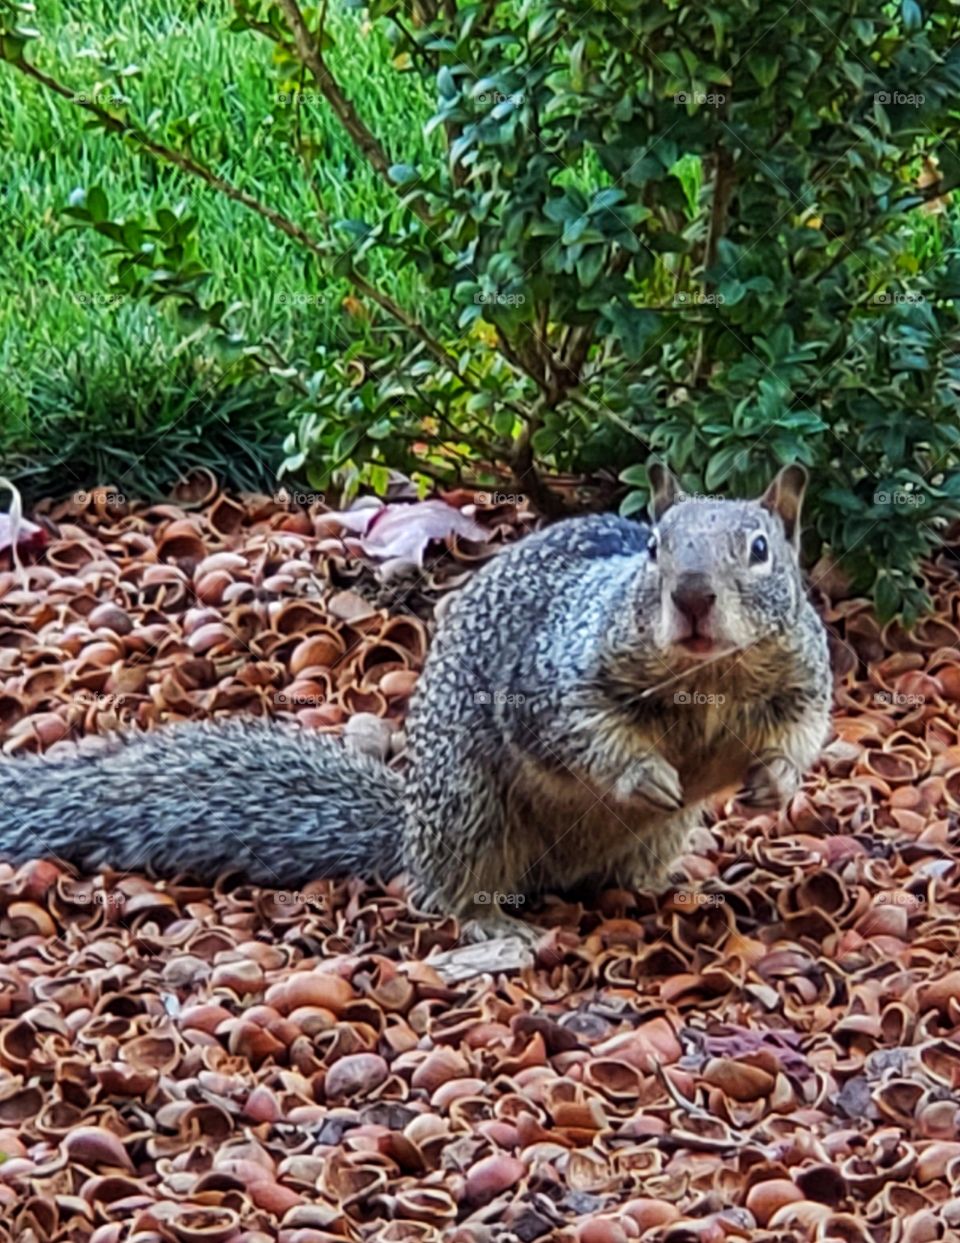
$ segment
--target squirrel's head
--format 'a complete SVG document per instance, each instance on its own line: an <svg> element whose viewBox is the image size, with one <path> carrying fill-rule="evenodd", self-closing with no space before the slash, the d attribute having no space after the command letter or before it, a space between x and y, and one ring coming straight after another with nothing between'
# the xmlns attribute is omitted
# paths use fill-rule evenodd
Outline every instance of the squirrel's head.
<svg viewBox="0 0 960 1243"><path fill-rule="evenodd" d="M788 631L802 606L803 592L798 561L799 517L808 475L803 467L795 465L782 469L757 501L734 501L684 497L674 477L662 466L651 466L650 476L653 488L650 510L653 526L648 551L659 582L659 609L655 609L654 640L658 649L680 663L697 662L727 650L741 650Z"/></svg>

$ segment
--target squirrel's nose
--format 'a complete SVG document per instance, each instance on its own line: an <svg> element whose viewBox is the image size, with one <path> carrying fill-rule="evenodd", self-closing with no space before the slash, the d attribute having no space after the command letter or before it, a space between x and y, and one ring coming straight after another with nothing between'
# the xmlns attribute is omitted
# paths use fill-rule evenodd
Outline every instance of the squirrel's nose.
<svg viewBox="0 0 960 1243"><path fill-rule="evenodd" d="M689 575L680 580L677 587L672 593L672 600L679 611L690 621L696 623L705 619L716 601L716 594L712 589L710 582L704 575Z"/></svg>

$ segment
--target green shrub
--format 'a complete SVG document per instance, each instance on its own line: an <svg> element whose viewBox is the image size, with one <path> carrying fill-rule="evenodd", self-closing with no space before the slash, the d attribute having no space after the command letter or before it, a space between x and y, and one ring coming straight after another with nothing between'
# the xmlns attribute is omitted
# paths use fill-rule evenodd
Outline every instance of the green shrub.
<svg viewBox="0 0 960 1243"><path fill-rule="evenodd" d="M441 480L503 477L546 510L558 509L551 472L626 466L627 511L644 503L642 463L652 454L666 458L690 491L756 491L775 465L797 459L813 468L811 546L828 545L859 588L872 589L882 614L914 614L923 603L912 569L960 506L957 322L958 262L951 218L940 216L945 236L920 248L911 240L922 205L937 202L960 181L955 100L960 86L960 12L952 6L872 5L856 0L719 0L707 6L635 0L538 0L534 3L376 0L368 9L393 42L395 72L425 84L437 102L426 147L411 133L409 154L386 151L376 137L377 111L343 94L325 8L304 11L292 0L235 0L233 30L269 42L279 92L290 96L290 114L275 134L303 149L307 101L321 94L384 184L381 202L361 218L293 221L182 153L123 116L93 108L95 120L256 211L317 262L326 279L346 278L370 329L344 350L270 352L220 303L203 299L195 226L172 210L142 220L114 219L99 187L71 210L115 244L118 287L128 293L174 299L223 346L291 388L297 420L287 463L323 484L334 471L348 487L383 483L389 465ZM39 76L10 21L2 52L16 69ZM393 278L413 273L415 293L398 296ZM918 190L918 176L933 167L933 182Z"/></svg>

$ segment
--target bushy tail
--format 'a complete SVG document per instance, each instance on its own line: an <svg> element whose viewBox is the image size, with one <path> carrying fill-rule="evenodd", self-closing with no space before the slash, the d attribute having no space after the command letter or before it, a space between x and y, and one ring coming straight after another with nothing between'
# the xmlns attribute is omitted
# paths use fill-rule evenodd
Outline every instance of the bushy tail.
<svg viewBox="0 0 960 1243"><path fill-rule="evenodd" d="M185 872L203 882L232 867L254 883L283 888L323 876L389 876L400 870L403 830L400 776L375 760L348 751L332 738L248 718L188 723L110 739L102 749L59 758L33 757L0 761L0 857L13 862L55 856L89 872L104 867L166 875Z"/></svg>

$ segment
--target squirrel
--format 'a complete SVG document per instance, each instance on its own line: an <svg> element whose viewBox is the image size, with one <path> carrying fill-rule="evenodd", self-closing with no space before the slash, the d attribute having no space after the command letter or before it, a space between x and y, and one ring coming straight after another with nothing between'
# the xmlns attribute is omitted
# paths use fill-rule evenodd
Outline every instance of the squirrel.
<svg viewBox="0 0 960 1243"><path fill-rule="evenodd" d="M326 737L251 718L175 725L109 738L97 752L0 761L0 855L14 861L51 854L87 871L107 867L210 879L232 864L249 882L279 887L327 876L411 876L412 900L423 910L454 914L479 937L519 933L527 944L540 932L504 909L537 894L616 885L640 889L663 884L708 801L727 789L749 808L778 809L789 801L829 735L832 681L825 628L804 591L799 562L799 517L808 474L800 465L784 467L758 501L685 497L666 467L651 466L650 523L604 514L566 518L502 550L446 601L408 712L406 768L401 772Z"/></svg>

